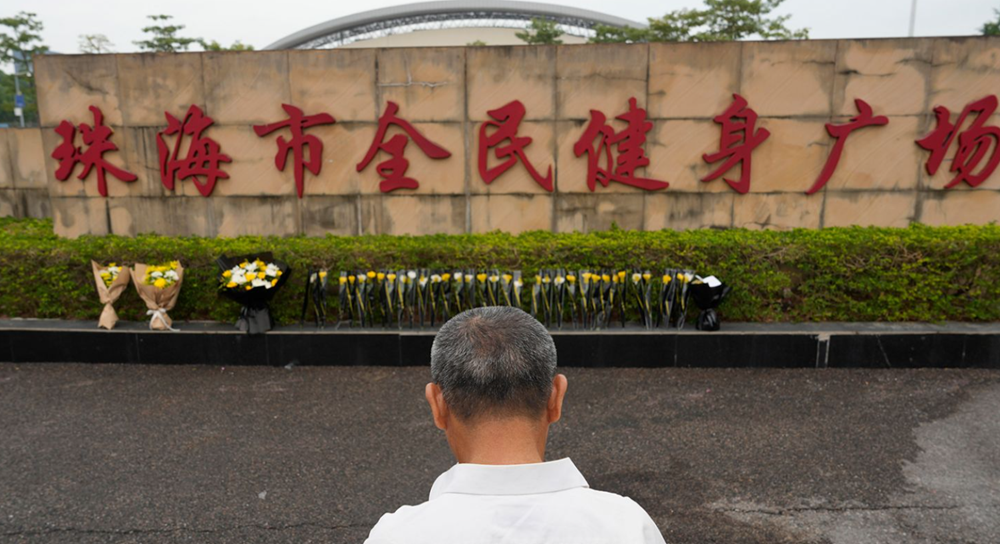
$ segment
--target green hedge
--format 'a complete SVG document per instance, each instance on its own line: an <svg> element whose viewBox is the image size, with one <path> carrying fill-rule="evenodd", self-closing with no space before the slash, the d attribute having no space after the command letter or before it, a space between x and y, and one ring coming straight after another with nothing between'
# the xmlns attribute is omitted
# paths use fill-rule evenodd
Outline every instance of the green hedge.
<svg viewBox="0 0 1000 544"><path fill-rule="evenodd" d="M992 321L1000 319L1000 228L995 226L880 228L830 228L819 230L768 231L718 230L641 232L620 230L582 234L527 233L516 236L502 233L418 236L302 237L285 238L248 236L230 239L144 235L133 238L114 236L86 236L73 241L55 236L50 221L0 219L0 316L96 319L100 310L88 261L127 263L181 260L187 270L179 303L170 314L176 319L234 320L239 307L216 294L216 256L270 251L293 267L293 277L274 301L275 316L285 323L298 319L304 286L304 271L310 267L328 267L333 275L342 270L413 267L521 269L529 279L538 268L647 268L659 273L663 268L688 267L702 274L715 274L735 288L722 308L723 319L734 321ZM123 320L145 319L143 305L131 286L116 306Z"/></svg>

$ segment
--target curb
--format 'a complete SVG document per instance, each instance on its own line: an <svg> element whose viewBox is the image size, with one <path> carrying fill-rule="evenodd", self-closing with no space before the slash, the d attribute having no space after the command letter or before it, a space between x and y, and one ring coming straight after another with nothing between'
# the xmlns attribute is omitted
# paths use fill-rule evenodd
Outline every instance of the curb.
<svg viewBox="0 0 1000 544"><path fill-rule="evenodd" d="M558 352L561 367L587 367L812 368L1000 368L1000 323L890 324L867 323L749 324L725 324L722 332L706 333L691 329L647 331L638 327L600 331L551 330ZM178 324L179 332L148 331L144 323L120 322L114 331L98 330L94 321L0 320L0 363L79 363L180 364L223 366L281 366L290 365L329 366L428 366L434 330L371 330L300 327L281 327L262 336L251 337L237 331L229 324L196 322Z"/></svg>

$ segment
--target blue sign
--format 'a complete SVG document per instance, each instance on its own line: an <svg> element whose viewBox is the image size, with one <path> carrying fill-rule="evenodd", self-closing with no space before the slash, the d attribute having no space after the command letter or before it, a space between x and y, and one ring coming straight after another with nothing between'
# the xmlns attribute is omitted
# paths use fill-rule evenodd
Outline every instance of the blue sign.
<svg viewBox="0 0 1000 544"><path fill-rule="evenodd" d="M23 94L18 94L16 95L15 96L15 107L18 108L25 108L25 98Z"/></svg>

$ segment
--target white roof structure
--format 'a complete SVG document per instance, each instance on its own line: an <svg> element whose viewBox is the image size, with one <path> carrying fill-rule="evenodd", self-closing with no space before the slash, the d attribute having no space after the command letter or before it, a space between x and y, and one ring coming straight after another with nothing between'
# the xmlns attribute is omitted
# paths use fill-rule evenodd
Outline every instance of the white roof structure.
<svg viewBox="0 0 1000 544"><path fill-rule="evenodd" d="M266 50L295 49L320 49L346 46L359 41L371 40L418 31L479 28L523 29L535 18L554 21L565 34L583 41L595 34L594 27L598 25L620 27L645 28L645 24L589 10L543 3L500 0L445 0L409 4L367 11L327 21L289 35L267 46Z"/></svg>

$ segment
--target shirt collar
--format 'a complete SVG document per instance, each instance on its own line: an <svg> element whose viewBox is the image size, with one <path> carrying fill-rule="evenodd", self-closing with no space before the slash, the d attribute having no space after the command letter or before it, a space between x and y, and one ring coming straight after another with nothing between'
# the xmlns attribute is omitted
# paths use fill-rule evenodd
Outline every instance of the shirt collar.
<svg viewBox="0 0 1000 544"><path fill-rule="evenodd" d="M430 494L432 500L446 493L481 495L523 495L555 492L580 487L589 487L588 483L568 457L560 460L540 463L511 465L499 465L457 464L439 476L432 487Z"/></svg>

